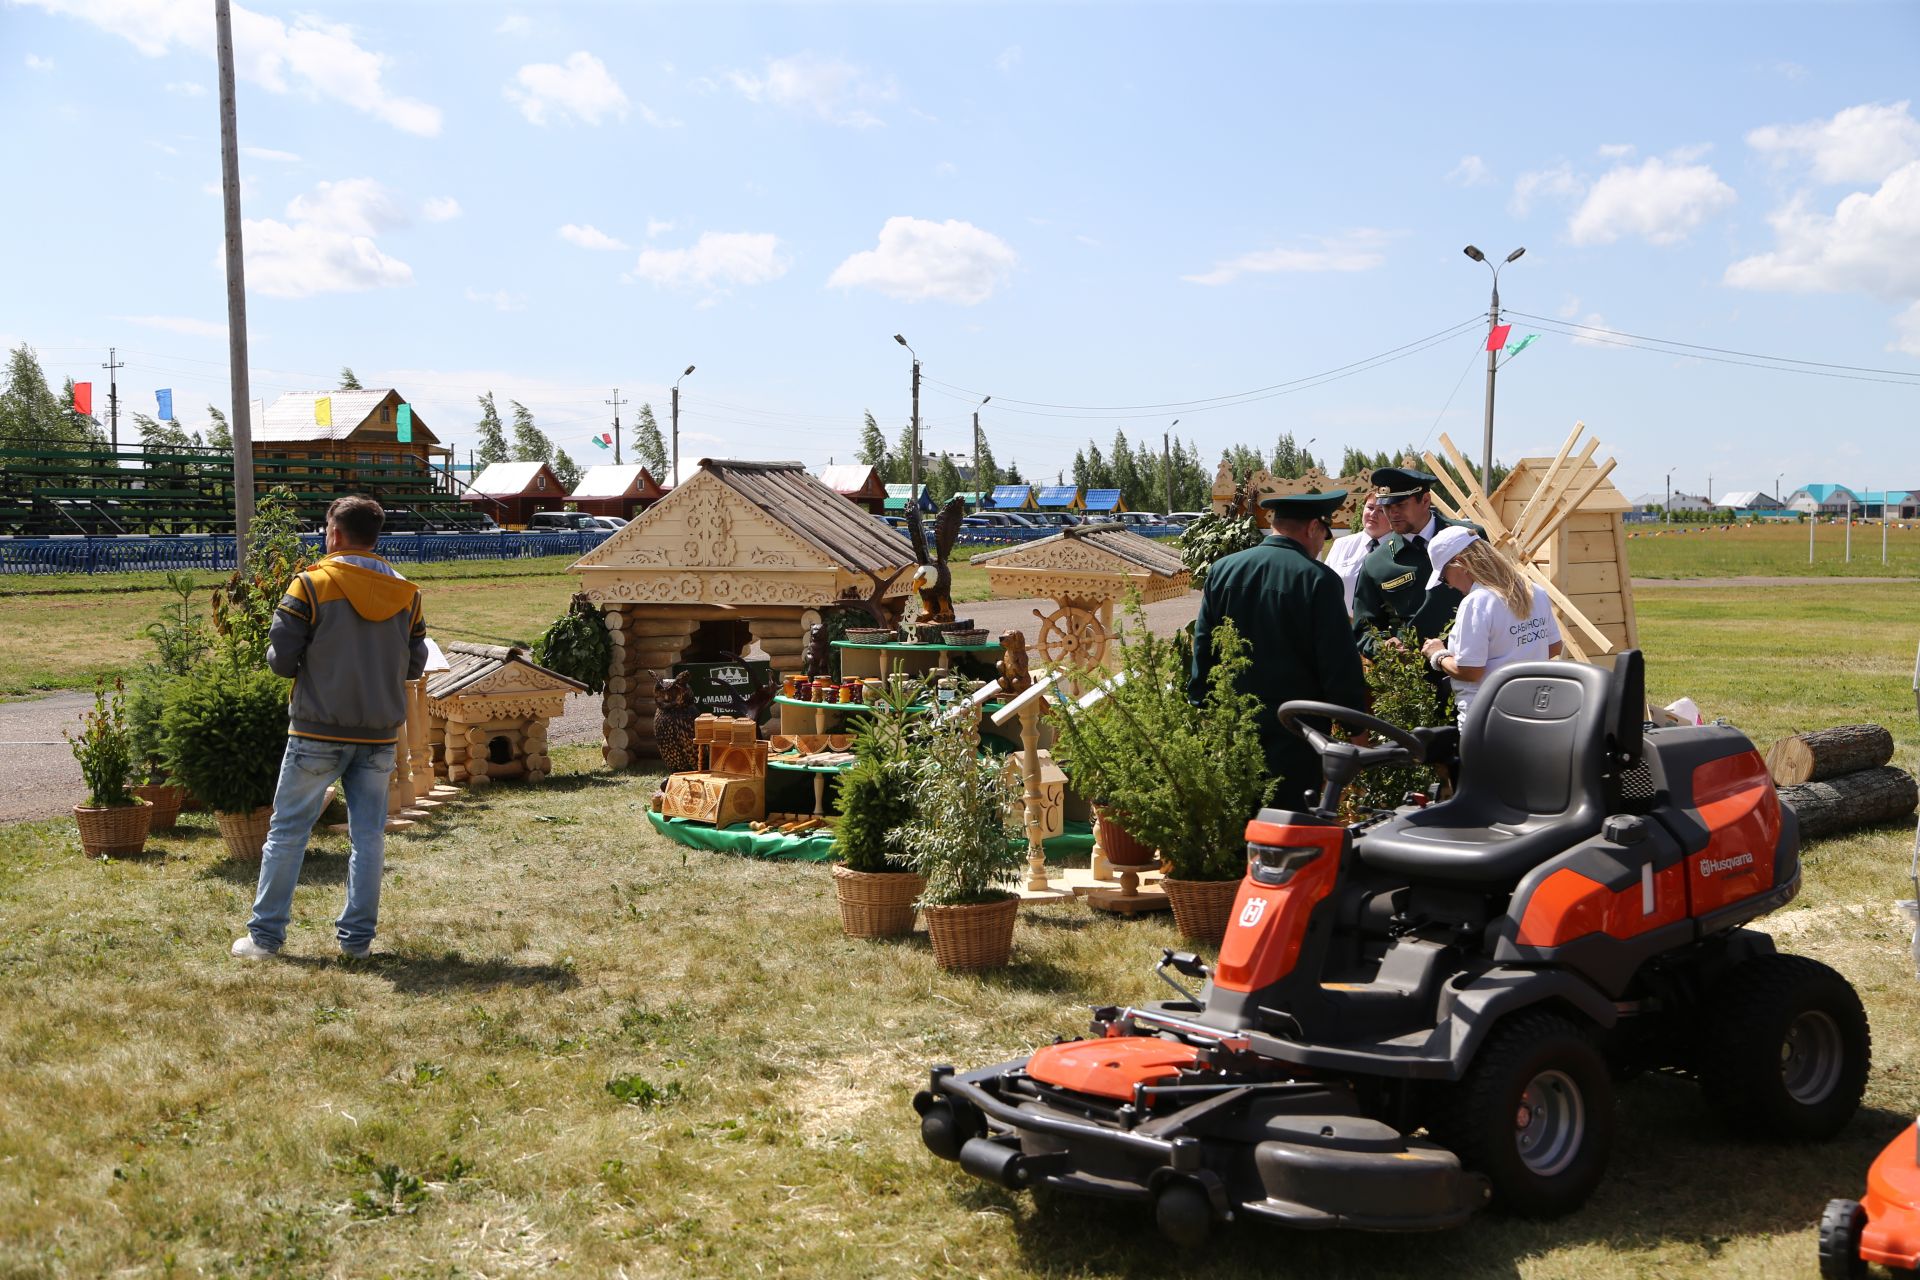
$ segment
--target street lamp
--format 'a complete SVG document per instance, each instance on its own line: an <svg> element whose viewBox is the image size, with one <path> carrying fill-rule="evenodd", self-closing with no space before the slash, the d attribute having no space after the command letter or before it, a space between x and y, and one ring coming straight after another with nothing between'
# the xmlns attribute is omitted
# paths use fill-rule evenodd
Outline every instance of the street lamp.
<svg viewBox="0 0 1920 1280"><path fill-rule="evenodd" d="M921 364L914 350L903 336L897 333L893 339L908 350L912 359L912 415L909 501L917 505L919 497L920 467L921 459L919 401L921 374Z"/></svg>
<svg viewBox="0 0 1920 1280"><path fill-rule="evenodd" d="M1174 419L1163 434L1163 481L1166 510L1165 514L1170 515L1173 509L1173 494L1171 474L1170 438L1171 428L1178 425L1180 419Z"/></svg>
<svg viewBox="0 0 1920 1280"><path fill-rule="evenodd" d="M989 492L981 487L987 482L982 467L981 435L979 421L979 409L989 403L992 397L987 394L973 412L973 425L975 504L976 511L983 507L983 494Z"/></svg>
<svg viewBox="0 0 1920 1280"><path fill-rule="evenodd" d="M1671 475L1677 467L1677 463L1675 467L1670 467L1666 474L1666 496L1663 508L1662 523L1671 523Z"/></svg>
<svg viewBox="0 0 1920 1280"><path fill-rule="evenodd" d="M672 387L671 415L672 423L672 463L670 486L677 486L679 481L678 424L680 395L678 383L696 369L691 363L676 380Z"/></svg>
<svg viewBox="0 0 1920 1280"><path fill-rule="evenodd" d="M1775 491L1774 496L1777 502L1780 500L1780 493L1781 481L1784 477L1784 473L1779 473L1776 477Z"/></svg>
<svg viewBox="0 0 1920 1280"><path fill-rule="evenodd" d="M1493 430L1497 352L1489 346L1487 362L1487 383L1481 479L1482 487L1490 491L1493 450ZM1500 311L1498 287L1498 278L1501 268L1519 259L1525 252L1524 247L1516 248L1498 265L1492 264L1478 248L1470 244L1462 250L1470 259L1488 265L1493 276L1490 316L1489 345L1491 340L1492 329L1498 327Z"/></svg>

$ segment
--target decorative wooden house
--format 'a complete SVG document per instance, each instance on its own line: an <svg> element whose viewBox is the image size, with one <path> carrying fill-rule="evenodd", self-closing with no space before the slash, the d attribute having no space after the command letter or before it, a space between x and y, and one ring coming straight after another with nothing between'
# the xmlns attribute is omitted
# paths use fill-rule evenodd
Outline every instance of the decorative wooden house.
<svg viewBox="0 0 1920 1280"><path fill-rule="evenodd" d="M888 489L875 467L861 464L838 464L825 467L818 476L822 484L874 515L886 514Z"/></svg>
<svg viewBox="0 0 1920 1280"><path fill-rule="evenodd" d="M1088 489L1082 501L1082 508L1089 514L1112 514L1131 510L1120 489Z"/></svg>
<svg viewBox="0 0 1920 1280"><path fill-rule="evenodd" d="M1522 515L1540 492L1543 478L1551 478L1550 490L1536 503L1526 523L1529 529L1544 529L1543 515L1572 503L1572 510L1531 550L1530 559L1578 611L1604 634L1614 651L1638 646L1639 642L1626 545L1624 517L1632 504L1605 476L1612 463L1595 461L1590 448L1580 457L1566 460L1555 470L1556 459L1540 457L1522 458L1491 496L1490 504L1507 530L1519 530ZM1612 654L1602 654L1590 636L1569 626L1569 617L1562 616L1559 625L1588 651L1588 660L1610 667Z"/></svg>
<svg viewBox="0 0 1920 1280"><path fill-rule="evenodd" d="M1017 485L998 485L993 490L989 509L998 511L1029 512L1039 510L1034 495L1034 486L1018 483Z"/></svg>
<svg viewBox="0 0 1920 1280"><path fill-rule="evenodd" d="M398 410L404 399L395 388L375 389L289 392L272 401L254 421L251 433L254 458L266 461L376 464L426 474L437 458L451 456L416 413L411 413L410 440L398 440ZM317 408L323 400L328 423L319 423Z"/></svg>
<svg viewBox="0 0 1920 1280"><path fill-rule="evenodd" d="M993 595L1004 598L1052 597L1056 609L1041 617L1035 648L1051 666L1095 666L1104 658L1112 632L1113 607L1135 590L1144 604L1181 595L1190 588L1190 575L1177 551L1111 523L1070 527L1056 535L976 556L972 562L987 569Z"/></svg>
<svg viewBox="0 0 1920 1280"><path fill-rule="evenodd" d="M547 462L530 462L502 462L489 465L474 480L465 496L466 501L475 503L483 513L491 515L503 526L517 529L526 527L534 512L561 510L568 495Z"/></svg>
<svg viewBox="0 0 1920 1280"><path fill-rule="evenodd" d="M1077 512L1084 509L1078 486L1067 485L1065 486L1049 486L1038 489L1035 495L1036 510L1043 512Z"/></svg>
<svg viewBox="0 0 1920 1280"><path fill-rule="evenodd" d="M533 663L523 648L453 643L446 647L448 670L427 679L428 744L436 774L455 784L482 785L499 778L524 777L531 782L541 781L552 769L547 749L547 721L563 713L566 694L585 691L586 686Z"/></svg>
<svg viewBox="0 0 1920 1280"><path fill-rule="evenodd" d="M921 484L916 492L915 487L908 483L885 484L884 513L904 515L910 505L917 505L923 513L930 514L938 509L925 484Z"/></svg>
<svg viewBox="0 0 1920 1280"><path fill-rule="evenodd" d="M566 500L577 510L588 514L614 516L630 520L641 510L659 500L665 492L645 466L638 464L601 464L588 468Z"/></svg>
<svg viewBox="0 0 1920 1280"><path fill-rule="evenodd" d="M755 643L768 656L774 676L801 669L804 639L825 610L871 602L890 618L897 618L907 590L912 553L905 539L807 472L801 463L703 460L685 482L573 565L588 599L601 607L614 647L603 704L606 759L616 769L654 754L655 673L664 673L692 649L744 651Z"/></svg>

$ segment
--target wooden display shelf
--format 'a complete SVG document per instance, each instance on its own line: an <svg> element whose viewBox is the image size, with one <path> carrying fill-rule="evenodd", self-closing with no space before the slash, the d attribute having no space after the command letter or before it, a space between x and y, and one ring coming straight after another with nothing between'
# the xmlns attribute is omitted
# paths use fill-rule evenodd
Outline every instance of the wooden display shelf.
<svg viewBox="0 0 1920 1280"><path fill-rule="evenodd" d="M994 641L979 645L958 645L893 642L878 644L861 644L845 641L834 641L833 646L841 654L841 671L844 678L876 677L888 679L896 669L910 675L926 674L931 671L948 672L951 668L954 655L998 655L1002 648Z"/></svg>

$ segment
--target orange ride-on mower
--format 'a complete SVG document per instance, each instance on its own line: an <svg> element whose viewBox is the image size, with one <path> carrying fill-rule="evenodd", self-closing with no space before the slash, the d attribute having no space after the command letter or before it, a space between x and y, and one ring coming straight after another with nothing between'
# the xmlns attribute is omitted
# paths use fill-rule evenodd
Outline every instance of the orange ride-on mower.
<svg viewBox="0 0 1920 1280"><path fill-rule="evenodd" d="M1839 974L1809 959L1776 954L1769 937L1741 926L1787 903L1799 888L1798 829L1748 738L1725 725L1644 730L1641 657L1628 651L1613 670L1562 662L1517 665L1492 675L1460 731L1458 789L1447 801L1340 821L1340 792L1365 768L1418 762L1451 731L1406 731L1356 710L1300 701L1281 706L1280 720L1319 751L1325 786L1308 811L1265 809L1248 826L1248 866L1216 964L1168 950L1156 970L1180 999L1094 1011L1091 1036L969 1072L938 1065L914 1102L926 1147L990 1182L1152 1203L1161 1229L1182 1246L1197 1246L1215 1225L1246 1215L1298 1227L1415 1230L1453 1227L1487 1204L1532 1217L1576 1209L1602 1178L1611 1145L1614 1077L1650 1068L1688 1072L1745 1134L1807 1139L1833 1136L1856 1111L1869 1067L1869 1031L1859 999ZM1382 746L1333 741L1315 723L1366 729Z"/></svg>

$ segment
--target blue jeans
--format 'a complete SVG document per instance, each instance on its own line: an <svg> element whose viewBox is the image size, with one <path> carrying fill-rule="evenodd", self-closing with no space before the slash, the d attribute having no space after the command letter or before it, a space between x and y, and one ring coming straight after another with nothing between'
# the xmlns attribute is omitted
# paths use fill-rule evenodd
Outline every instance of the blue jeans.
<svg viewBox="0 0 1920 1280"><path fill-rule="evenodd" d="M370 947L376 929L382 874L390 774L395 764L394 744L364 745L289 737L276 789L271 826L263 850L257 893L248 930L257 945L276 951L283 945L293 896L312 829L324 806L326 788L340 780L347 805L351 846L345 908L335 924L340 947L357 953Z"/></svg>

